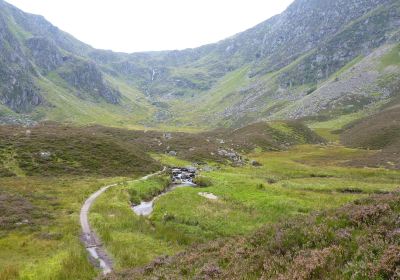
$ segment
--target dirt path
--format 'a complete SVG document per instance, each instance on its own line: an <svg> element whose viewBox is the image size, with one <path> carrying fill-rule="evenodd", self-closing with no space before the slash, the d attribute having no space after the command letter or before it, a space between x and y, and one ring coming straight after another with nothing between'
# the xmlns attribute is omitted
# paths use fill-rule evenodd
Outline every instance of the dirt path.
<svg viewBox="0 0 400 280"><path fill-rule="evenodd" d="M92 262L99 265L103 272L103 274L109 274L112 270L112 263L111 259L107 254L100 240L96 234L90 226L89 219L89 213L90 209L94 202L99 196L110 188L118 186L118 184L113 184L104 187L99 190L91 195L85 202L81 209L80 216L80 220L82 231L82 241L90 255L90 258ZM149 178L160 174L166 170L166 167L163 170L143 177L135 181L145 180Z"/></svg>

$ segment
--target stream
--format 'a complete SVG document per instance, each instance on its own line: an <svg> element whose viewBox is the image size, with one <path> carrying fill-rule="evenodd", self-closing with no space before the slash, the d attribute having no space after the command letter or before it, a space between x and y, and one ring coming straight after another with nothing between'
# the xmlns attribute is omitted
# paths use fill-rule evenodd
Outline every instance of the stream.
<svg viewBox="0 0 400 280"><path fill-rule="evenodd" d="M138 205L134 205L131 207L134 213L140 216L149 216L153 212L154 206L155 201L162 196L178 188L187 187L193 187L197 185L192 182L196 173L196 169L192 168L173 168L171 178L172 176L172 184L167 188L159 195L155 197L150 201L143 201Z"/></svg>

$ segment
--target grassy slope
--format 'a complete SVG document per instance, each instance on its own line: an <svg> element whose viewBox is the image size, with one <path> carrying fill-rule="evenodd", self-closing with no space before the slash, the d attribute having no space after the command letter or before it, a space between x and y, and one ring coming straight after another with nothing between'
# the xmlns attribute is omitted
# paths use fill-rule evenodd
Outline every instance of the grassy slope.
<svg viewBox="0 0 400 280"><path fill-rule="evenodd" d="M369 106L363 109L353 113L334 116L328 120L317 121L315 120L308 122L309 127L324 137L332 141L337 142L340 140L340 134L341 130L347 130L349 125L353 123L357 123L373 118L368 116L385 115L388 107L398 104L398 89L394 88L397 86L396 77L391 74L384 75L388 69L395 69L400 67L400 45L396 44L389 48L387 52L386 52L375 61L373 69L379 72L383 75L378 81L381 87L386 87L393 91L392 97L390 99L377 102L372 106ZM355 61L350 63L350 65L346 66L336 74L333 76L339 76L355 65L358 62L362 60L360 56Z"/></svg>
<svg viewBox="0 0 400 280"><path fill-rule="evenodd" d="M400 113L397 102L396 104L378 113L355 122L346 127L341 136L341 141L345 144L351 147L359 147L367 149L381 150L377 153L361 160L357 159L350 163L358 166L368 165L366 166L382 166L387 168L398 169L400 168L400 162L399 158L400 150L400 127L399 123L400 119Z"/></svg>
<svg viewBox="0 0 400 280"><path fill-rule="evenodd" d="M195 75L202 74L207 77L208 66L219 58L212 54L204 57L192 65L180 68L171 68L173 76L186 78L195 82L207 83L217 82L211 90L202 92L195 90L196 94L193 98L186 98L193 91L188 87L182 98L171 101L165 101L171 105L171 117L166 124L161 124L154 118L157 109L149 101L145 95L133 85L128 83L121 78L116 78L106 75L106 79L121 90L124 97L122 106L116 106L105 103L79 99L71 92L69 87L52 73L47 77L38 79L37 84L43 89L45 97L55 106L42 107L34 112L34 117L38 119L46 119L71 122L79 124L98 123L105 125L132 128L138 128L146 126L163 129L203 129L213 127L218 124L227 126L232 124L232 120L223 118L223 111L241 103L246 97L241 90L260 81L266 84L261 85L266 89L266 93L249 105L244 123L266 117L277 119L284 119L288 112L287 108L293 105L293 100L278 100L269 97L270 91L275 93L278 89L276 80L282 73L292 70L316 50L312 50L285 67L275 72L256 78L249 78L248 74L253 65L245 65L221 78L208 77L211 81ZM22 44L30 35L10 19L10 27ZM337 72L326 79L330 81L358 63L363 58L357 57ZM382 69L388 66L398 65L398 57L395 50L384 59ZM307 90L316 86L307 84L290 90L294 95ZM256 112L251 112L252 108L256 106ZM343 29L351 28L351 24Z"/></svg>
<svg viewBox="0 0 400 280"><path fill-rule="evenodd" d="M188 188L177 189L157 200L154 212L149 219L138 218L129 208L128 188L110 190L96 205L91 217L104 237L108 238L105 244L115 259L118 269L141 265L157 255L177 253L190 244L206 242L221 237L229 237L248 234L266 224L272 224L284 218L306 214L313 211L336 207L369 194L394 190L400 177L400 173L381 169L363 169L340 167L342 163L352 158L361 156L368 152L332 146L301 146L286 152L269 152L248 154L249 158L256 160L263 165L257 168L249 166L235 168L221 165L213 171L201 173L212 181L212 186L200 189ZM218 196L220 200L214 201L199 196L197 192L210 192ZM167 165L170 161L171 157L160 157ZM135 250L136 243L141 250ZM175 165L177 161L173 160L170 164Z"/></svg>
<svg viewBox="0 0 400 280"><path fill-rule="evenodd" d="M265 92L257 101L253 106L257 109L257 113L247 112L246 118L253 119L259 119L265 116L269 119L285 119L290 110L296 107L302 100L287 101L283 100L278 100L274 97L268 96L278 90L277 79L281 74L294 68L310 54L306 54L282 69L262 76L257 78L248 78L250 66L245 66L227 75L216 84L213 89L197 98L191 99L184 101L176 101L172 110L175 119L179 120L179 125L190 123L193 125L205 125L209 127L217 124L225 126L234 125L231 120L224 120L222 112L242 102L246 97L240 91L250 85L261 82ZM336 79L350 70L363 60L364 56L358 56L349 62L344 66L325 80L316 85L304 85L299 87L295 87L290 89L292 96L296 94L320 87L328 83L332 83ZM377 111L382 106L381 102L377 102L373 107L365 108L361 108L349 113L340 111L332 112L329 116L332 122L347 123ZM383 75L381 79L391 79L390 75L386 77L384 72L387 67L398 66L398 47L394 46L390 51L375 62L375 68ZM312 124L319 132L335 141L338 140L338 136L332 134L325 124L319 125L317 121ZM341 128L335 124L337 129Z"/></svg>
<svg viewBox="0 0 400 280"><path fill-rule="evenodd" d="M191 123L191 124L205 128L209 128L215 126L216 122L219 121L220 117L215 118L215 116L219 114L229 107L241 100L240 94L237 91L246 86L249 82L249 78L247 77L249 66L245 66L228 74L222 78L218 82L213 88L206 92L191 99L179 101L173 101L172 104L171 110L173 114L173 122L181 125Z"/></svg>
<svg viewBox="0 0 400 280"><path fill-rule="evenodd" d="M104 102L96 102L79 98L75 94L69 90L67 85L54 73L50 73L48 78L37 79L38 85L42 88L42 92L51 105L42 107L36 110L33 114L38 119L46 119L63 122L69 122L77 124L88 124L93 123L111 126L115 126L133 128L139 128L144 126L139 123L150 117L153 110L141 93L132 87L127 85L122 81L109 78L112 84L119 88L123 96L122 104L121 106L109 104Z"/></svg>

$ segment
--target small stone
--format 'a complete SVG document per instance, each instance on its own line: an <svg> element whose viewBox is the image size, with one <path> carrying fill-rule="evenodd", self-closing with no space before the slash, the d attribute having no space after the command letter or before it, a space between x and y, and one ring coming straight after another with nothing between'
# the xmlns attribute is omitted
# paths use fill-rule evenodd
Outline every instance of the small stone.
<svg viewBox="0 0 400 280"><path fill-rule="evenodd" d="M261 166L263 165L255 160L251 160L251 162L250 162L252 166L257 167Z"/></svg>
<svg viewBox="0 0 400 280"><path fill-rule="evenodd" d="M39 155L42 159L46 159L46 160L50 158L52 155L52 153L48 151L42 151L38 153L40 154Z"/></svg>
<svg viewBox="0 0 400 280"><path fill-rule="evenodd" d="M175 151L170 151L168 154L168 155L173 156L177 156L177 152Z"/></svg>

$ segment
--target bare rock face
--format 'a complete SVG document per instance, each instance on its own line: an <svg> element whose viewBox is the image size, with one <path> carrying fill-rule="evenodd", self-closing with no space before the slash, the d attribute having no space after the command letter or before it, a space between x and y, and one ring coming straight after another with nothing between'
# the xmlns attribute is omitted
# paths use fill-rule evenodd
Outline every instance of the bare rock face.
<svg viewBox="0 0 400 280"><path fill-rule="evenodd" d="M103 99L107 102L113 104L119 104L121 96L121 93L117 90L111 87L105 80L102 73L99 69L96 64L92 62L88 62L75 59L68 64L69 67L65 67L59 71L59 75L71 86L78 90L78 95L83 98L88 94L95 98L99 97Z"/></svg>
<svg viewBox="0 0 400 280"><path fill-rule="evenodd" d="M7 22L0 12L0 95L0 103L19 113L29 112L35 107L43 103L43 99L40 94L39 88L35 84L33 78L35 72L33 67L29 60L25 57L17 39L7 27Z"/></svg>
<svg viewBox="0 0 400 280"><path fill-rule="evenodd" d="M279 79L281 86L288 87L311 83L315 83L325 79L359 55L367 54L372 50L380 46L388 40L392 31L400 28L400 12L397 7L390 9L379 10L371 13L368 18L357 20L348 28L340 30L338 23L343 22L348 22L349 19L356 19L373 7L390 2L385 0L379 1L330 1L331 3L336 2L332 9L321 10L326 7L321 3L319 14L324 16L322 22L323 28L321 28L316 37L328 34L334 29L340 32L328 40L325 44L321 44L317 41L309 43L317 47L313 53L309 55L304 59L297 66L286 72ZM309 36L311 32L301 32L305 36ZM326 4L327 8L332 5Z"/></svg>
<svg viewBox="0 0 400 280"><path fill-rule="evenodd" d="M25 75L19 72L11 72L5 73L0 70L0 76L3 76L0 79L0 84L2 82L0 100L1 104L5 105L13 110L18 113L22 113L29 112L35 107L43 103L43 99L39 93L39 90L29 78ZM8 84L3 83L5 81L10 81L8 80L14 81L14 83Z"/></svg>
<svg viewBox="0 0 400 280"><path fill-rule="evenodd" d="M56 45L46 38L42 37L34 37L26 40L26 45L30 50L32 56L36 65L42 69L42 73L45 74L56 69L62 65L68 58L68 57L62 55L61 51L57 47Z"/></svg>

